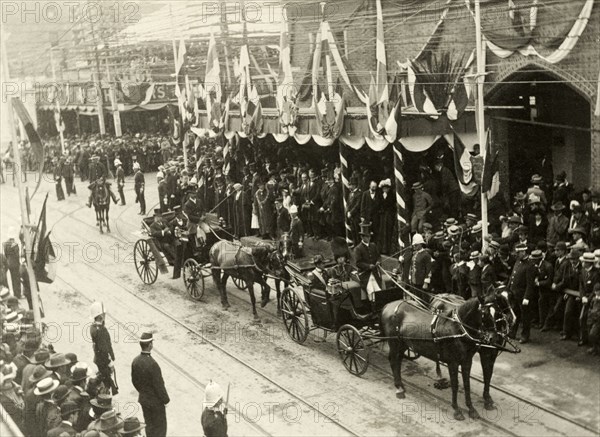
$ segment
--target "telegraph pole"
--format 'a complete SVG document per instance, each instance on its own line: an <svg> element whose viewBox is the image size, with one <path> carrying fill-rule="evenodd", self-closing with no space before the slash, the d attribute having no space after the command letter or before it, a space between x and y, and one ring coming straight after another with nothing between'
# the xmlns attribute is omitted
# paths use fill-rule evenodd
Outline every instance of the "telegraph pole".
<svg viewBox="0 0 600 437"><path fill-rule="evenodd" d="M172 41L174 61L175 75L175 88L180 87L177 81L178 71L177 67L178 55L177 48L175 38L175 29L173 21L173 16L172 11L171 2L169 2L169 12L173 38ZM186 138L188 138L188 131L183 132L184 118L184 113L179 113L182 124L182 132L180 133L181 137L183 152L184 168L187 168L188 162L187 143ZM177 106L179 106L179 111L182 112L181 104Z"/></svg>
<svg viewBox="0 0 600 437"><path fill-rule="evenodd" d="M98 91L97 102L97 107L100 133L103 137L106 133L106 130L104 117L103 106L103 94L101 85L100 74L100 64L95 35L94 29L93 20L90 19L91 30L92 36L92 43L94 47L94 52L96 68L95 77L96 86Z"/></svg>
<svg viewBox="0 0 600 437"><path fill-rule="evenodd" d="M59 88L57 83L53 52L54 52L54 47L50 47L50 59L53 78L54 85L56 90L55 97L56 110L58 114L57 126L57 130L59 131L61 147L61 151L64 155L65 150L64 139L64 135L62 127L61 118L62 120L59 98L59 94L58 92Z"/></svg>
<svg viewBox="0 0 600 437"><path fill-rule="evenodd" d="M30 225L22 178L20 170L21 164L19 147L15 127L15 123L12 102L13 97L7 104L8 117L11 133L14 159L13 166L13 172L19 172L15 175L18 191L25 246L25 258L30 285L33 310L34 322L35 326L41 328L41 322L38 286L31 258L32 252L32 240L30 230L32 226ZM10 78L4 34L1 35L2 62L2 81L8 83Z"/></svg>
<svg viewBox="0 0 600 437"><path fill-rule="evenodd" d="M484 49L482 39L480 1L481 0L475 0L475 14L476 36L477 82L477 93L476 110L478 138L480 146L480 152L484 160L484 169L487 149L485 142L486 142L484 105L484 84L485 72ZM488 221L487 198L487 194L483 189L482 185L480 185L481 205L482 239L482 253L486 251L488 244L486 237L488 236Z"/></svg>

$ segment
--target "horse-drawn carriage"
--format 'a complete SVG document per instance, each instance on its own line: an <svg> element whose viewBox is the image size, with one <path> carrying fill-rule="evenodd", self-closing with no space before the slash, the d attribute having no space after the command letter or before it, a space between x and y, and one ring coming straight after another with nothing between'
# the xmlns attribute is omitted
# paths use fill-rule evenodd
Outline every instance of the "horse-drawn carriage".
<svg viewBox="0 0 600 437"><path fill-rule="evenodd" d="M188 235L187 231L183 229L179 231L168 241L159 241L151 235L150 229L155 219L154 217L146 217L142 219L142 233L148 237L139 239L135 244L133 253L136 270L141 280L146 284L153 284L157 279L159 270L163 274L168 273L167 265L173 266L176 270L181 269L184 284L188 293L192 299L199 300L204 296L205 279L211 276L211 265L209 261L209 251L213 244L219 240L231 238L229 234L222 228L216 215L210 213L205 215L203 220L198 226L198 230L203 236L198 240L195 235ZM163 220L169 222L175 217L175 212L167 212L162 215Z"/></svg>
<svg viewBox="0 0 600 437"><path fill-rule="evenodd" d="M288 261L286 268L290 278L290 286L284 289L281 297L282 317L286 328L291 338L298 343L304 343L310 331L321 329L325 331L325 335L330 332L335 332L337 349L343 364L350 373L357 376L364 374L369 366L370 348L387 340L381 335L380 320L380 312L386 304L403 298L404 294L402 289L389 280L384 280L384 289L374 293L372 300L361 300L362 289L357 277L347 282L329 281L328 287L315 287L308 274L314 265L306 260ZM417 357L409 351L406 356L409 360ZM327 262L324 267L332 266L332 262Z"/></svg>

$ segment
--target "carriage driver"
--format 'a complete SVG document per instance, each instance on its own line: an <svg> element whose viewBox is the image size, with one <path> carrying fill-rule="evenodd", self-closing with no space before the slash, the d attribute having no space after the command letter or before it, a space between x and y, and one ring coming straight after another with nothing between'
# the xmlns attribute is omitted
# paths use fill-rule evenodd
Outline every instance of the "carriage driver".
<svg viewBox="0 0 600 437"><path fill-rule="evenodd" d="M175 239L168 223L163 220L162 214L160 209L154 209L154 220L150 226L150 233L151 237L155 239L159 243L159 247L163 252L168 250L171 254L173 251L173 244Z"/></svg>
<svg viewBox="0 0 600 437"><path fill-rule="evenodd" d="M354 250L355 257L358 274L363 292L362 297L373 301L375 297L374 293L381 290L382 277L379 269L380 259L380 254L376 245L371 242L371 223L362 222L360 225L361 229L360 233L361 241Z"/></svg>

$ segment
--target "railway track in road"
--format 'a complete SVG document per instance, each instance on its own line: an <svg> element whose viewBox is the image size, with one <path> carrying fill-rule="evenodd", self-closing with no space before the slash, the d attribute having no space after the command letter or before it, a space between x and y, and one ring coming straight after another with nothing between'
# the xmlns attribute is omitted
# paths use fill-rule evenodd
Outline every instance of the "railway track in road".
<svg viewBox="0 0 600 437"><path fill-rule="evenodd" d="M93 265L87 266L117 286L160 313L193 334L197 336L232 359L266 380L328 420L334 423L346 432L352 435L360 435L353 430L339 422L335 418L320 410L316 410L312 404L301 396L286 388L256 368L246 363L240 358L216 343L211 341L195 328L179 320L166 311L144 298L115 280ZM566 422L584 431L596 434L599 432L590 427L534 401L525 398L514 392L492 385L493 389L516 401L528 405L545 413L558 420ZM449 399L412 382L404 378L404 383L416 391L433 398L442 404L448 404ZM520 435L502 426L491 420L482 417L480 421L490 428L505 435ZM63 215L55 224L67 218L74 220L96 230L96 227L72 215L86 206L84 206ZM120 238L111 234L104 234L122 244L131 244L115 225ZM391 379L393 378L390 371L372 363L371 366L379 373ZM281 322L275 313L262 308L258 310L263 314L276 321ZM240 302L249 303L243 294L236 292L229 294ZM195 385L202 387L204 386L192 376L188 374L184 375L187 379L191 378ZM483 383L480 377L472 376L474 380ZM125 210L116 217L118 221L123 214ZM178 372L185 371L177 368ZM165 357L166 362L171 361ZM177 363L171 363L175 367Z"/></svg>
<svg viewBox="0 0 600 437"><path fill-rule="evenodd" d="M85 263L86 267L105 278L110 283L129 294L192 334L219 351L232 360L243 366L272 385L312 411L321 419L333 424L351 436L360 436L361 434L344 424L304 397L286 387L222 346L206 337L202 332L175 317L167 311L141 296L133 290L116 280L93 264ZM175 362L157 351L155 352L180 374L204 390L205 385ZM96 227L73 216L82 207L62 216L56 223L69 218L90 227ZM91 303L93 300L87 296L61 276L57 275L68 286ZM264 435L271 435L268 431L256 424L251 424ZM111 316L114 321L122 328L128 331L127 325ZM112 234L104 234L120 242L130 244L126 241L120 240ZM56 230L52 234L57 242L62 242L56 235Z"/></svg>

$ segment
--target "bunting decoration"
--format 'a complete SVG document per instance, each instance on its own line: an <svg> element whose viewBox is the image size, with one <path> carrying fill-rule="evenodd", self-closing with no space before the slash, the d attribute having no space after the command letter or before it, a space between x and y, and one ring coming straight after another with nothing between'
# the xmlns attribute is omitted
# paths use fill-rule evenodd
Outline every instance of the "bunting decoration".
<svg viewBox="0 0 600 437"><path fill-rule="evenodd" d="M345 145L340 140L339 145L339 154L341 166L341 171L342 189L343 197L344 211L347 211L347 205L350 193L350 186L349 182L350 178L350 171L346 154L347 149ZM344 220L346 237L346 241L349 246L354 245L354 242L352 238L352 227L350 221L346 213L344 216Z"/></svg>
<svg viewBox="0 0 600 437"><path fill-rule="evenodd" d="M250 140L253 143L258 135L262 134L263 123L262 114L262 108L259 96L255 86L252 83L250 71L250 59L248 47L245 43L241 48L240 53L240 60L239 64L240 72L239 93L234 99L240 106L240 112L242 119L242 129L244 133Z"/></svg>
<svg viewBox="0 0 600 437"><path fill-rule="evenodd" d="M482 191L487 192L487 198L491 199L499 192L500 184L498 158L498 152L497 150L492 153L491 142L491 132L488 128L486 136L486 152L483 171L482 184Z"/></svg>
<svg viewBox="0 0 600 437"><path fill-rule="evenodd" d="M332 70L330 63L330 57L331 53L329 40L327 36L330 31L327 22L322 21L313 58L312 77L313 87L313 102L315 113L315 123L320 136L326 139L330 140L338 138L341 134L344 122L345 101L344 97L335 92L333 85ZM324 57L326 61L323 67L325 74L327 92L321 90L319 86L319 79L321 67L321 58Z"/></svg>
<svg viewBox="0 0 600 437"><path fill-rule="evenodd" d="M569 55L586 28L592 13L595 0L571 0L563 2L540 2L536 0L509 0L508 9L504 0L491 0L482 4L482 30L488 47L497 57L506 58L516 53L526 56L536 56L549 63L554 64L559 62ZM475 18L473 0L466 0L466 4L473 18Z"/></svg>
<svg viewBox="0 0 600 437"><path fill-rule="evenodd" d="M479 185L476 180L471 154L459 137L459 136L455 134L453 148L455 172L461 191L468 196L473 196L477 193Z"/></svg>
<svg viewBox="0 0 600 437"><path fill-rule="evenodd" d="M223 128L221 106L222 92L220 78L220 68L216 40L211 32L209 43L205 78L204 83L204 91L205 95L204 99L206 104L209 127L218 132Z"/></svg>
<svg viewBox="0 0 600 437"><path fill-rule="evenodd" d="M290 55L289 38L287 26L287 22L283 21L280 39L279 71L276 76L277 80L277 89L276 98L282 132L293 136L297 128L296 124L297 120L298 108L296 104L297 92L295 88L291 65Z"/></svg>

